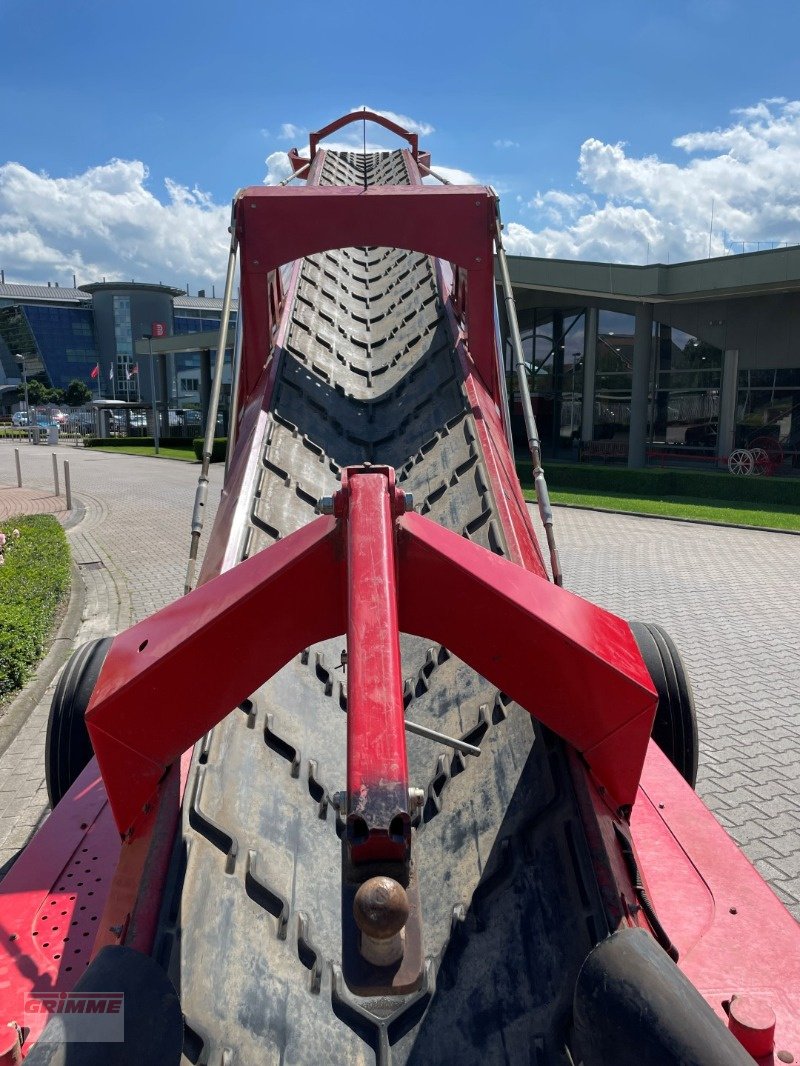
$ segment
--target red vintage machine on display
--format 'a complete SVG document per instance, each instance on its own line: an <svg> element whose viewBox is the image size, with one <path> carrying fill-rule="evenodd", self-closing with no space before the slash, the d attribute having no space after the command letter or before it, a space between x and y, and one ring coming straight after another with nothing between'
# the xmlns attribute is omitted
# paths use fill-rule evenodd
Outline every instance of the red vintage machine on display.
<svg viewBox="0 0 800 1066"><path fill-rule="evenodd" d="M439 183L415 136L374 113L357 112L311 135L309 156L290 153L296 185L248 188L234 198L223 324L230 314L237 259L240 279L228 460L222 497L196 586L194 574L222 376L225 330L221 334L185 596L121 635L80 648L66 667L55 695L48 736L47 775L54 810L0 886L0 1008L5 1024L0 1063L338 1064L726 1064L800 1061L800 937L797 925L694 793L698 738L689 686L673 643L658 627L625 621L563 589L495 196L490 188ZM497 264L549 553L549 574L515 472L494 290ZM361 153L325 149L323 140L348 122L375 121L408 143L402 150ZM66 1004L122 995L125 1040L101 1042Z"/></svg>

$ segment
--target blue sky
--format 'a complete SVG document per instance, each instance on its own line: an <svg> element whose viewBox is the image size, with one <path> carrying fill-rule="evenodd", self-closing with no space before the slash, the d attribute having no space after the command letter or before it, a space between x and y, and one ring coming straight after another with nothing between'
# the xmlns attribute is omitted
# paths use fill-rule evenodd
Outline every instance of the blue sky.
<svg viewBox="0 0 800 1066"><path fill-rule="evenodd" d="M67 5L39 0L0 0L2 39L0 74L0 262L8 281L94 280L99 274L198 286L218 282L224 267L228 204L235 189L280 173L280 154L295 143L280 136L286 123L307 131L361 104L407 116L431 132L421 138L441 167L459 169L501 190L511 249L521 253L640 262L707 255L711 211L714 204L713 254L755 249L760 241L800 242L800 105L796 105L800 8L787 0L697 0L476 4L321 2L289 3L122 3L76 0Z"/></svg>

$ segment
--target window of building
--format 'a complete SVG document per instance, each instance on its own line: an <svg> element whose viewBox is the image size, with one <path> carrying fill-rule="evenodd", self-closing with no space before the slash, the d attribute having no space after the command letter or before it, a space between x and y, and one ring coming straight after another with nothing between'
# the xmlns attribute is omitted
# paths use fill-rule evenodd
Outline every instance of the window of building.
<svg viewBox="0 0 800 1066"><path fill-rule="evenodd" d="M784 454L788 452L796 454L800 451L800 368L739 370L736 416L736 446L746 447L759 438L766 438L777 442Z"/></svg>
<svg viewBox="0 0 800 1066"><path fill-rule="evenodd" d="M678 447L702 453L713 453L716 448L723 352L719 348L666 324L657 324L655 355L651 377L649 442L654 447Z"/></svg>
<svg viewBox="0 0 800 1066"><path fill-rule="evenodd" d="M130 310L130 297L114 295L113 300L113 312L116 350L117 356L133 356L133 341Z"/></svg>

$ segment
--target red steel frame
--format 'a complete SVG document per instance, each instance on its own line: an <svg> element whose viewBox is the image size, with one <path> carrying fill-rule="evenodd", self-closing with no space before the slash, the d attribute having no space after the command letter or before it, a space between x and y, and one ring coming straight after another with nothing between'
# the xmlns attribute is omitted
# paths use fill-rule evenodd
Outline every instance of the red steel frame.
<svg viewBox="0 0 800 1066"><path fill-rule="evenodd" d="M80 892L66 899L57 886L75 859L95 849L106 874L89 892L104 909L92 950L112 942L150 950L192 744L295 654L311 643L347 632L351 698L348 719L348 809L366 823L349 827L352 860L393 859L408 854L407 781L398 636L400 630L441 641L566 740L574 748L573 774L601 889L613 922L645 924L615 839L615 829L632 836L656 907L682 955L681 965L720 1014L723 995L756 989L778 1012L777 1046L798 1048L800 977L797 926L649 739L656 696L626 622L549 583L504 437L493 325L492 239L496 200L486 188L422 188L417 165L429 163L410 133L406 162L411 188L322 189L314 185L323 163L318 141L346 123L368 118L406 137L382 116L357 112L315 134L306 189L248 189L237 198L235 219L242 255L243 354L239 437L199 589L114 639L86 716L102 776L93 760L0 886L0 1020L17 1018L20 997L31 988L69 990L82 970L43 955L36 922L58 905L63 920L79 919ZM321 518L235 568L228 539L272 390L298 271L283 292L280 265L327 248L367 244L408 248L433 254L469 398L513 561L504 560L415 514L408 514L388 468L354 468L344 474L333 515ZM237 662L236 677L197 673L193 665L211 658ZM713 912L716 896L732 903L724 920ZM313 607L297 618L294 604L303 599ZM780 942L784 952L755 949ZM453 603L469 604L469 612L451 610Z"/></svg>

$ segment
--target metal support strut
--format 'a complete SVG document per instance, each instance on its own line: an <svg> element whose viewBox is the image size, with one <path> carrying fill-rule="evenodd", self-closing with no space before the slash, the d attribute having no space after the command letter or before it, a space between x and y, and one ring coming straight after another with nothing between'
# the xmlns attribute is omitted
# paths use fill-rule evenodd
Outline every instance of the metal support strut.
<svg viewBox="0 0 800 1066"><path fill-rule="evenodd" d="M495 246L511 337L511 341L521 397L528 444L532 460L534 482L541 521L544 527L550 555L551 570L554 583L560 587L564 583L553 527L553 516L545 477L541 462L541 446L531 401L528 378L506 256L502 239L502 225L499 208L499 198L496 199Z"/></svg>
<svg viewBox="0 0 800 1066"><path fill-rule="evenodd" d="M204 510L207 499L209 467L213 448L222 383L226 343L230 315L238 245L234 215L235 199L229 229L231 236L219 338L212 391L207 414L201 471L198 480L192 520L190 549L184 593L190 592L194 586L197 554L204 521Z"/></svg>

